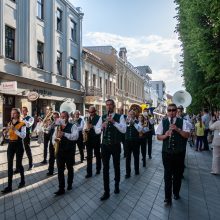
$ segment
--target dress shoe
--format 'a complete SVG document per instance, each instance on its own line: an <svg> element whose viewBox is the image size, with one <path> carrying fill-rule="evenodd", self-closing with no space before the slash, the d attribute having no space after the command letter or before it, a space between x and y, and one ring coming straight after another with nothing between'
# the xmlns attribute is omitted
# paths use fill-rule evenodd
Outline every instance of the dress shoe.
<svg viewBox="0 0 220 220"><path fill-rule="evenodd" d="M149 156L149 159L152 159L152 156Z"/></svg>
<svg viewBox="0 0 220 220"><path fill-rule="evenodd" d="M104 193L102 197L99 199L102 201L107 200L110 196L110 194L108 193Z"/></svg>
<svg viewBox="0 0 220 220"><path fill-rule="evenodd" d="M47 164L47 162L48 161L44 160L39 163L43 164Z"/></svg>
<svg viewBox="0 0 220 220"><path fill-rule="evenodd" d="M135 171L135 175L139 175L140 174L138 170L136 173Z"/></svg>
<svg viewBox="0 0 220 220"><path fill-rule="evenodd" d="M125 179L127 179L131 177L129 176L131 175L127 174L125 175Z"/></svg>
<svg viewBox="0 0 220 220"><path fill-rule="evenodd" d="M95 172L97 173L95 174L99 175L100 174L100 170Z"/></svg>
<svg viewBox="0 0 220 220"><path fill-rule="evenodd" d="M72 186L70 184L67 188L68 191L72 190Z"/></svg>
<svg viewBox="0 0 220 220"><path fill-rule="evenodd" d="M3 193L1 194L6 194L12 192L12 188L10 187L6 187L5 189L1 191Z"/></svg>
<svg viewBox="0 0 220 220"><path fill-rule="evenodd" d="M91 174L87 174L85 177L85 178L89 178L93 176Z"/></svg>
<svg viewBox="0 0 220 220"><path fill-rule="evenodd" d="M29 167L27 171L29 171L33 169L34 167L34 165L33 165L29 166Z"/></svg>
<svg viewBox="0 0 220 220"><path fill-rule="evenodd" d="M18 186L18 188L23 188L25 186L25 182L20 182Z"/></svg>
<svg viewBox="0 0 220 220"><path fill-rule="evenodd" d="M45 175L49 176L53 176L55 174L53 172L49 172Z"/></svg>
<svg viewBox="0 0 220 220"><path fill-rule="evenodd" d="M19 170L17 169L16 170L15 169L13 173L15 174L18 174L19 172Z"/></svg>
<svg viewBox="0 0 220 220"><path fill-rule="evenodd" d="M176 200L180 199L180 197L177 193L177 195L174 195L174 199Z"/></svg>
<svg viewBox="0 0 220 220"><path fill-rule="evenodd" d="M57 197L58 196L65 194L65 190L61 190L59 189L58 191L54 193Z"/></svg>
<svg viewBox="0 0 220 220"><path fill-rule="evenodd" d="M172 200L170 199L165 199L164 202L165 205L168 206L172 205Z"/></svg>
<svg viewBox="0 0 220 220"><path fill-rule="evenodd" d="M114 193L117 194L121 193L120 192L120 191L119 187L115 187Z"/></svg>

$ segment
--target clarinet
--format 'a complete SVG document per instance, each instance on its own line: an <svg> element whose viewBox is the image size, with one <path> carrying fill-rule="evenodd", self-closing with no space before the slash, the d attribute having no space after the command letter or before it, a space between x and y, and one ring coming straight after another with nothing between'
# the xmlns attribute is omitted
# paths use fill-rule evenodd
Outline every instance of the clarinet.
<svg viewBox="0 0 220 220"><path fill-rule="evenodd" d="M173 132L171 129L171 134L169 138L169 144L168 149L170 149L174 148L173 141L174 143L174 138L173 140L174 136L173 138ZM170 123L171 126L173 123L173 118L171 118Z"/></svg>

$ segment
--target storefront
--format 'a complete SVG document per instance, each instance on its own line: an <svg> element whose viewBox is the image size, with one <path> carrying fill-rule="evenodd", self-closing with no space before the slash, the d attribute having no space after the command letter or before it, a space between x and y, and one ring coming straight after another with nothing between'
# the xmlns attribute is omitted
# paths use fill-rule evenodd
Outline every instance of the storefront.
<svg viewBox="0 0 220 220"><path fill-rule="evenodd" d="M0 79L1 88L0 89L0 125L6 125L10 120L10 114L11 108L15 107L17 108L21 108L25 105L29 110L29 114L34 116L38 116L45 117L46 106L51 106L54 110L59 111L60 105L69 98L76 104L76 108L83 112L83 92L74 90L67 88L58 86L42 82L26 79L23 83L24 80L19 77L13 77L18 78L17 81L11 81L7 79ZM30 99L29 97L31 93L37 94L37 97L34 99Z"/></svg>

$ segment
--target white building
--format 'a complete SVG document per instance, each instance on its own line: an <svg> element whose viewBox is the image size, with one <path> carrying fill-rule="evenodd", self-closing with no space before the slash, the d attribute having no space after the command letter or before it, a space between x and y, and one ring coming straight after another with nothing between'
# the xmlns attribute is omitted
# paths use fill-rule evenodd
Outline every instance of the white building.
<svg viewBox="0 0 220 220"><path fill-rule="evenodd" d="M106 112L105 101L111 96L115 96L116 94L116 75L112 66L111 66L106 63L99 57L90 51L84 48L83 51L83 69L82 67L83 73L83 80L82 82L84 86L86 91L85 102L85 109L87 109L92 105L96 107L97 111L98 114L102 114Z"/></svg>
<svg viewBox="0 0 220 220"><path fill-rule="evenodd" d="M127 59L127 51L125 47L121 48L118 55L116 49L111 46L95 46L91 47L86 47L86 49L90 51L94 54L102 59L106 63L111 66L112 66L114 74L116 74L116 84L114 88L114 79L112 82L113 90L114 92L116 88L116 93L109 93L107 97L115 100L116 104L116 109L123 107L126 113L131 104L142 104L144 101L144 89L145 79L142 75Z"/></svg>
<svg viewBox="0 0 220 220"><path fill-rule="evenodd" d="M0 92L0 124L2 124L2 113L4 120L4 125L9 118L8 110L14 107L19 107L26 106L30 109L30 113L38 112L38 114L42 114L45 110L46 106L51 105L54 109L59 110L59 107L65 98L74 98L77 108L82 109L83 103L83 94L79 81L81 81L81 53L82 47L81 32L83 15L79 8L75 8L66 0L0 0L0 82L2 86ZM36 101L29 102L27 98L31 91L36 91L39 97ZM7 85L12 86L13 90L7 89Z"/></svg>

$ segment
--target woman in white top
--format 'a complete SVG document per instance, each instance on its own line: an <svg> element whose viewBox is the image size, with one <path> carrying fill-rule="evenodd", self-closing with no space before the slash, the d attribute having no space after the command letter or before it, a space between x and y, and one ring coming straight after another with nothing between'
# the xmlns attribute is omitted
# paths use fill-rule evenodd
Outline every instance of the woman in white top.
<svg viewBox="0 0 220 220"><path fill-rule="evenodd" d="M211 174L217 175L215 174L220 174L220 121L217 121L213 123L211 121L209 128L209 129L214 131L214 137L212 142L213 148L213 152L212 169Z"/></svg>

